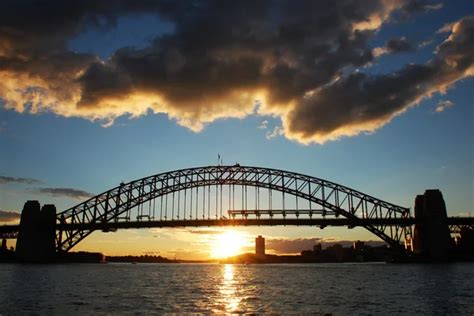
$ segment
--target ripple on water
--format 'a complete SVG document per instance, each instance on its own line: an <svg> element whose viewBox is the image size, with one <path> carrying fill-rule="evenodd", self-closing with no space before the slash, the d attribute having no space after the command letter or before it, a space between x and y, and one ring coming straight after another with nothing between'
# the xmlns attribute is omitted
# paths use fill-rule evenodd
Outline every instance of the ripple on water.
<svg viewBox="0 0 474 316"><path fill-rule="evenodd" d="M163 264L129 265L112 264L102 265L2 265L0 272L0 314L43 314L94 313L101 314L130 313L146 314L179 313L234 313L317 314L398 314L402 313L443 314L474 314L473 281L474 264L465 263L448 265L389 265L365 264L355 265L333 264L283 265L209 265Z"/></svg>

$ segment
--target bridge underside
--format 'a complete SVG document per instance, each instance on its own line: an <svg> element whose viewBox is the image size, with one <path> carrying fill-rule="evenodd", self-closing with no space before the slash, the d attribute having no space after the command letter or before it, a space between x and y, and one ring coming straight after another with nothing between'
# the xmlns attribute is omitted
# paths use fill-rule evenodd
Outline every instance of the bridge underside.
<svg viewBox="0 0 474 316"><path fill-rule="evenodd" d="M415 219L396 219L388 221L380 219L371 220L367 219L355 220L343 218L336 219L333 218L329 219L224 219L180 220L152 221L116 222L103 224L99 223L92 223L58 226L58 229L73 229L92 230L113 231L119 229L144 228L165 228L188 227L202 227L225 226L314 226L322 228L329 226L341 227L346 226L349 228L360 227L364 227L368 225L396 225L406 227L413 225Z"/></svg>
<svg viewBox="0 0 474 316"><path fill-rule="evenodd" d="M106 232L112 232L121 229L171 228L188 227L216 227L257 226L312 226L317 228L334 227L346 227L350 228L359 227L364 227L368 225L397 225L405 227L410 227L418 223L415 218L385 220L373 219L364 219L354 220L345 218L309 219L245 219L212 219L190 220L142 221L100 223L69 224L57 225L57 231L72 229L95 230ZM474 218L470 217L449 217L448 224L451 233L455 234L459 233L463 230L470 230L474 229ZM20 225L4 225L0 227L0 239L17 239Z"/></svg>

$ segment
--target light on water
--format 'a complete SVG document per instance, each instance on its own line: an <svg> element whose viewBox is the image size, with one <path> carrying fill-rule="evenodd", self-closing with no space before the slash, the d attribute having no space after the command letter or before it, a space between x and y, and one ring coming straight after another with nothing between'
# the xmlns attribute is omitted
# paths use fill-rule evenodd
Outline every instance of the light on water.
<svg viewBox="0 0 474 316"><path fill-rule="evenodd" d="M225 264L222 268L223 275L222 279L222 283L220 287L219 291L222 296L220 302L222 302L224 306L224 312L234 312L238 310L241 299L237 294L236 288L238 285L234 280L234 265L229 264ZM222 310L218 310L215 312L222 312Z"/></svg>
<svg viewBox="0 0 474 316"><path fill-rule="evenodd" d="M474 284L474 267L472 263L425 265L362 264L285 264L273 265L167 264L114 264L20 265L0 264L0 314L108 314L218 313L303 314L433 314L472 315L474 311Z"/></svg>

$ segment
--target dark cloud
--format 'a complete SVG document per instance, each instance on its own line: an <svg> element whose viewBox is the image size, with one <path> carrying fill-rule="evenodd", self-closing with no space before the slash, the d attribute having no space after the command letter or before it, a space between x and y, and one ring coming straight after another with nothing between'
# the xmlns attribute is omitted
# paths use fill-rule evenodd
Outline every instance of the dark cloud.
<svg viewBox="0 0 474 316"><path fill-rule="evenodd" d="M412 45L406 40L407 39L403 37L401 38L394 38L387 41L386 46L388 50L390 53L403 52L409 51L413 49Z"/></svg>
<svg viewBox="0 0 474 316"><path fill-rule="evenodd" d="M280 254L294 254L299 253L303 250L313 250L314 245L321 244L324 249L335 244L340 244L344 247L349 247L353 245L353 241L347 240L338 240L331 238L309 238L287 239L270 239L266 238L266 248ZM376 246L380 246L386 244L381 241L365 241L365 245Z"/></svg>
<svg viewBox="0 0 474 316"><path fill-rule="evenodd" d="M206 123L222 117L241 117L254 113L255 99L266 99L270 111L277 106L285 106L299 95L332 79L344 67L361 66L372 60L372 54L366 43L373 32L395 7L380 0L354 1L257 1L188 1L184 2L162 1L102 1L67 2L59 1L4 1L0 7L0 69L6 70L0 90L0 96L7 102L6 107L25 112L25 103L31 112L50 110L65 116L79 116L91 119L112 119L123 114L142 115L151 107L155 112L163 112L187 127L198 130ZM115 52L109 59L104 61L95 56L68 51L67 44L69 40L89 28L104 29L115 26L118 16L152 12L174 25L174 33L158 37L147 47L140 49L125 47Z"/></svg>
<svg viewBox="0 0 474 316"><path fill-rule="evenodd" d="M148 12L151 13L155 12L164 16L176 15L182 9L192 6L191 1L186 4L175 4L170 1L138 0L133 1L121 0L89 0L73 1L51 0L41 1L19 0L3 0L0 5L0 51L3 56L13 56L25 59L49 56L67 51L68 40L89 28L104 30L116 26L118 16L126 14L130 15Z"/></svg>
<svg viewBox="0 0 474 316"><path fill-rule="evenodd" d="M375 48L372 52L375 57L377 57L384 54L391 54L395 53L412 51L413 49L412 45L410 43L405 37L400 37L402 38L393 38L387 41L383 47L379 47Z"/></svg>
<svg viewBox="0 0 474 316"><path fill-rule="evenodd" d="M25 184L41 184L42 182L36 179L30 178L13 177L7 176L0 176L0 184L16 183Z"/></svg>
<svg viewBox="0 0 474 316"><path fill-rule="evenodd" d="M5 102L5 108L31 112L52 111L60 115L82 117L93 120L104 119L110 122L122 115L139 116L150 112L165 113L180 124L198 132L206 124L220 118L234 117L241 118L251 114L278 115L284 120L284 129L280 129L284 135L302 142L320 142L343 135L351 135L368 130L364 123L352 125L344 116L352 119L355 113L365 112L365 104L359 104L362 109L349 105L347 110L329 100L330 107L323 105L325 119L335 119L324 127L306 126L321 122L315 115L319 113L310 109L318 100L330 95L327 91L339 86L335 79L376 86L376 78L346 75L373 62L374 54L368 44L375 32L397 12L412 13L435 9L440 6L414 1L352 0L330 1L188 1L150 0L128 1L88 0L75 2L53 1L7 1L0 3L0 96ZM68 41L90 28L101 30L116 26L118 16L144 14L155 14L173 26L173 32L158 36L144 48L122 47L104 61L95 55L68 51ZM406 103L397 104L391 104L371 113L363 113L359 121L377 121L376 127L382 126L395 111L406 109ZM405 39L392 39L384 48L392 52L405 51L411 48ZM303 128L296 127L300 112L308 115ZM368 90L358 91L351 87L350 93L364 92L368 100L375 99ZM416 75L410 70L401 69L399 74ZM380 77L387 85L397 81ZM389 87L390 91L398 93L396 88Z"/></svg>
<svg viewBox="0 0 474 316"><path fill-rule="evenodd" d="M398 18L403 19L401 20L408 19L411 17L415 14L427 12L427 11L438 10L442 8L443 4L439 2L431 1L430 1L411 0L404 3L398 13Z"/></svg>
<svg viewBox="0 0 474 316"><path fill-rule="evenodd" d="M77 199L85 199L89 198L93 196L94 195L90 193L85 191L75 189L67 188L39 188L35 190L35 191L42 194L45 194L57 197L67 197Z"/></svg>
<svg viewBox="0 0 474 316"><path fill-rule="evenodd" d="M451 36L437 48L437 56L425 64L420 65L410 64L393 74L379 75L371 75L360 73L352 74L320 89L316 94L301 99L299 105L288 116L286 122L287 131L299 139L322 141L344 135L352 135L364 131L372 131L387 123L395 116L403 112L423 99L439 91L444 91L457 81L474 74L474 17L467 17L455 24Z"/></svg>
<svg viewBox="0 0 474 316"><path fill-rule="evenodd" d="M21 216L21 214L17 212L12 211L0 210L0 222L10 222L19 220Z"/></svg>
<svg viewBox="0 0 474 316"><path fill-rule="evenodd" d="M83 88L80 105L99 106L101 100L135 92L154 94L165 103L184 113L208 108L218 114L219 106L211 103L227 102L226 106L241 103L239 96L244 90L258 96L257 90L270 91L267 96L270 103L287 102L309 89L329 81L343 67L364 65L373 58L366 44L373 31L367 30L354 31L354 25L367 22L370 16L384 10L382 3L377 1L356 2L352 1L328 2L309 1L301 2L265 2L243 1L233 2L205 1L174 21L175 33L156 39L151 46L141 49L126 48L118 50L103 66L92 65L80 79ZM103 88L104 79L110 84ZM248 103L249 98L243 98L244 103ZM254 105L250 102L247 107Z"/></svg>

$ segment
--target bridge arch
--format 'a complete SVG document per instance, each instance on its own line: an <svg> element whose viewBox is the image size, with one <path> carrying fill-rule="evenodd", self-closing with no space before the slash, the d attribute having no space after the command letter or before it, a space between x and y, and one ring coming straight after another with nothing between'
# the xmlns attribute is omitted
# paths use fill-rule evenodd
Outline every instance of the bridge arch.
<svg viewBox="0 0 474 316"><path fill-rule="evenodd" d="M211 199L211 188L214 188L216 203L213 214L221 221L231 221L237 216L241 215L246 219L252 216L259 220L263 217L288 219L292 218L320 216L342 216L355 222L367 219L400 219L409 218L410 214L409 209L381 200L364 193L330 181L302 174L278 169L234 165L232 166L210 166L182 169L153 175L126 183L122 183L118 186L91 198L63 212L57 214L57 228L56 242L58 251L68 251L97 229L105 229L108 223L131 221L132 210L136 211L136 220L168 223L181 219L178 226L196 226L197 220L202 218L199 223L206 226L215 225L216 221L211 221L210 203ZM393 247L399 247L402 240L410 233L410 229L404 225L385 224L381 221L377 224L365 224L361 225ZM155 214L156 200L164 206L163 199L173 195L173 201L171 218L162 216L156 221ZM196 214L191 203L190 218L186 215L186 201L193 203L193 191L196 195L196 204L199 204L199 191L200 187L202 196L202 209L195 205ZM249 210L247 206L247 187L255 188L255 209ZM267 190L268 206L265 210L259 207L260 189ZM241 188L241 201L240 210L235 209L235 187ZM280 192L283 198L279 203L280 209L273 208L273 192ZM291 209L285 208L285 195L296 199L296 208ZM223 211L223 187L228 189L227 201L228 205L227 216ZM306 202L307 209L298 208L298 199ZM175 215L175 194L178 195L177 211ZM149 215L144 215L144 210L148 206ZM184 213L180 208L180 202L184 204ZM186 196L186 192L191 193L191 198ZM208 196L206 209L206 188ZM150 214L153 204L153 217ZM184 199L179 195L184 192Z"/></svg>

